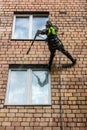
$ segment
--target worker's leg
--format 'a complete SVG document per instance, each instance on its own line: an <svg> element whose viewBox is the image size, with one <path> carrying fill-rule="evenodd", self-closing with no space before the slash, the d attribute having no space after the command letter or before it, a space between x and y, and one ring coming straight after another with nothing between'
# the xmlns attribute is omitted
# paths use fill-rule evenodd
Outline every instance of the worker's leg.
<svg viewBox="0 0 87 130"><path fill-rule="evenodd" d="M72 61L73 65L76 63L76 59L73 58L69 52L65 50L63 45L62 43L58 49L60 51Z"/></svg>
<svg viewBox="0 0 87 130"><path fill-rule="evenodd" d="M55 50L51 50L50 52L50 56L48 65L49 71L51 68L52 62L55 55Z"/></svg>

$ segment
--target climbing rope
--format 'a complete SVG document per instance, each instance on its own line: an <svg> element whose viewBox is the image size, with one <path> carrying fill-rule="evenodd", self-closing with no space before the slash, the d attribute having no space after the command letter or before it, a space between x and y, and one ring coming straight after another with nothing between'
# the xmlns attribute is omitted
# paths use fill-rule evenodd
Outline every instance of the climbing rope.
<svg viewBox="0 0 87 130"><path fill-rule="evenodd" d="M62 83L61 70L61 52L59 52L59 82L60 86L59 90L60 94L59 98L60 108L60 130L64 130L64 123L63 114L63 110L62 103L63 105L62 96Z"/></svg>

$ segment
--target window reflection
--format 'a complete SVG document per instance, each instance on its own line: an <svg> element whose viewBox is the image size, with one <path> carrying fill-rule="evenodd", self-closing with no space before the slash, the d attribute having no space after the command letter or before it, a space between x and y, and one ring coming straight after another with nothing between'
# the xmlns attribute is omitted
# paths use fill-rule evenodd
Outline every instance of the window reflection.
<svg viewBox="0 0 87 130"><path fill-rule="evenodd" d="M32 103L37 104L44 104L48 103L49 99L49 83L48 72L46 71L33 71L33 74L32 79L33 77L32 82Z"/></svg>
<svg viewBox="0 0 87 130"><path fill-rule="evenodd" d="M47 16L43 16L42 14L42 16L38 16L28 15L27 16L21 15L22 16L18 15L20 16L15 16L14 28L13 33L13 38L16 39L33 39L38 29L44 29L45 27L46 22L48 19L48 17ZM38 36L37 39L45 39L46 37L44 34L43 38L42 38Z"/></svg>
<svg viewBox="0 0 87 130"><path fill-rule="evenodd" d="M42 29L41 30L45 28L46 21L49 19L46 17L34 17L33 20L33 28L32 35L34 39L35 33L36 33L38 29ZM47 36L43 36L44 40L46 37ZM36 38L39 39L37 38L41 39L43 38L38 37Z"/></svg>
<svg viewBox="0 0 87 130"><path fill-rule="evenodd" d="M25 94L26 88L26 82L27 84L26 79L27 79L26 76L26 71L11 71L11 77L10 84L9 93L8 102L13 104L14 103L21 103L19 104L25 103L26 97L26 92Z"/></svg>
<svg viewBox="0 0 87 130"><path fill-rule="evenodd" d="M7 90L6 97L6 102L5 100L6 105L46 105L51 103L50 84L49 73L48 71L43 69L44 70L39 69L41 70L35 69L36 70L28 69L14 69L14 68L9 70L9 74Z"/></svg>
<svg viewBox="0 0 87 130"><path fill-rule="evenodd" d="M14 32L14 38L19 39L28 39L29 35L29 28L28 30L29 22L29 18L27 17L16 17L15 26L15 32L14 30L15 34Z"/></svg>

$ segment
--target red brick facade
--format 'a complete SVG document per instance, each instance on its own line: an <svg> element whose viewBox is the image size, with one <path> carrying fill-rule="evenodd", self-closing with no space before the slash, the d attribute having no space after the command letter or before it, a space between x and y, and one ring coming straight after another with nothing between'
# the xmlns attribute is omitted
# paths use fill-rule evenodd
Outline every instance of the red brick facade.
<svg viewBox="0 0 87 130"><path fill-rule="evenodd" d="M64 130L87 130L87 73L87 38L86 40L87 32L87 15L86 11L87 7L87 0L0 0L0 130ZM14 12L28 12L33 11L49 12L49 16L51 21L59 27L59 33L64 32L63 36L59 36L63 43L66 49L77 59L77 63L74 67L60 70L56 67L59 62L59 52L56 52L56 55L54 59L51 74L51 85L52 105L50 106L4 106L7 85L8 73L9 68L9 64L48 64L49 54L48 47L44 43L44 41L36 41L33 46L29 55L24 58L28 48L32 41L13 40L11 39L13 22ZM62 106L62 123L63 129L61 128L60 113L60 104L59 100L60 92L60 88L61 86ZM61 63L69 61L65 56L61 54L60 61Z"/></svg>

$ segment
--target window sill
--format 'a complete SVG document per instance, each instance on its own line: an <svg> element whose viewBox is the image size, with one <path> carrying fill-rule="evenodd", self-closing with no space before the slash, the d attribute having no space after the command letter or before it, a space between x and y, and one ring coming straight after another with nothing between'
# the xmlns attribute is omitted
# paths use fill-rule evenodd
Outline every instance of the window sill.
<svg viewBox="0 0 87 130"><path fill-rule="evenodd" d="M5 103L4 106L52 106L52 104L51 103L47 104L9 104Z"/></svg>
<svg viewBox="0 0 87 130"><path fill-rule="evenodd" d="M11 39L11 41L33 41L34 39ZM45 41L45 39L35 39L36 42L37 41Z"/></svg>
<svg viewBox="0 0 87 130"><path fill-rule="evenodd" d="M14 64L9 64L9 68L18 68L19 69L21 65L22 65L22 68L34 68L32 69L36 68L40 69L44 69L48 70L48 64Z"/></svg>

